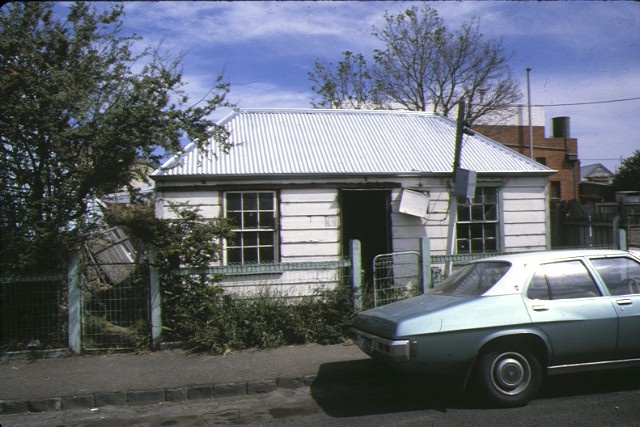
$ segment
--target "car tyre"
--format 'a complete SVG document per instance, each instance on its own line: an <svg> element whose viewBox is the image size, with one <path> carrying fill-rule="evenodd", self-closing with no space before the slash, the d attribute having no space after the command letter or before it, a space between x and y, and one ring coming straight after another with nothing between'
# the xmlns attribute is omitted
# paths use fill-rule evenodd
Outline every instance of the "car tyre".
<svg viewBox="0 0 640 427"><path fill-rule="evenodd" d="M538 358L526 351L501 350L492 350L482 354L478 361L476 375L477 385L484 398L493 404L503 407L514 407L526 405L536 394L540 388L542 380L542 369Z"/></svg>

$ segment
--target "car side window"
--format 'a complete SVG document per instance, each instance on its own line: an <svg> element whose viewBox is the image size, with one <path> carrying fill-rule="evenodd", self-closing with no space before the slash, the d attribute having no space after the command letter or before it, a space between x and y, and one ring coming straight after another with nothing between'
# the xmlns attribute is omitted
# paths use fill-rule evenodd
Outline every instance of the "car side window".
<svg viewBox="0 0 640 427"><path fill-rule="evenodd" d="M640 294L640 263L628 257L616 257L614 258L602 258L592 259L591 261L599 275L601 276L611 295L617 295Z"/></svg>
<svg viewBox="0 0 640 427"><path fill-rule="evenodd" d="M551 263L541 265L535 273L530 283L527 293L528 299L552 300L582 298L600 296L601 294L593 278L585 266L581 261L567 261L563 262Z"/></svg>

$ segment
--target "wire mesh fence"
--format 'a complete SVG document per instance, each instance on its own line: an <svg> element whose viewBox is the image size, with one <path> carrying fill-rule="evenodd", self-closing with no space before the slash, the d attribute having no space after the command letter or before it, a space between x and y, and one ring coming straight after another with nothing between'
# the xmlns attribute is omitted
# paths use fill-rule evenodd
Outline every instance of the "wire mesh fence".
<svg viewBox="0 0 640 427"><path fill-rule="evenodd" d="M93 263L85 266L81 288L83 305L82 328L82 341L83 349L87 351L97 351L106 350L115 351L136 349L148 345L150 333L149 310L149 295L148 266L144 265L125 263Z"/></svg>
<svg viewBox="0 0 640 427"><path fill-rule="evenodd" d="M65 275L49 275L45 276L23 276L3 279L0 283L0 352L44 350L66 348L67 344L67 287Z"/></svg>
<svg viewBox="0 0 640 427"><path fill-rule="evenodd" d="M410 251L379 255L374 258L374 275L373 294L374 306L378 306L387 304L421 294L422 290L420 255L418 252Z"/></svg>

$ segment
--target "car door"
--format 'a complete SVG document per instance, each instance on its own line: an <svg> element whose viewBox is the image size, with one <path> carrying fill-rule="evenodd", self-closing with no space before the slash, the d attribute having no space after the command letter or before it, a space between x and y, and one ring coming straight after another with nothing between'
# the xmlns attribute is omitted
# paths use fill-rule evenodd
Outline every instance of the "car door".
<svg viewBox="0 0 640 427"><path fill-rule="evenodd" d="M618 256L620 257L593 258L591 262L602 279L609 291L612 304L616 311L619 318L617 358L625 358L640 357L640 264L636 259L629 256Z"/></svg>
<svg viewBox="0 0 640 427"><path fill-rule="evenodd" d="M618 328L618 321L616 312L608 296L603 296L601 290L584 263L580 260L573 259L542 264L538 266L529 284L525 300L531 320L547 335L552 347L550 365L581 363L609 359L615 356Z"/></svg>

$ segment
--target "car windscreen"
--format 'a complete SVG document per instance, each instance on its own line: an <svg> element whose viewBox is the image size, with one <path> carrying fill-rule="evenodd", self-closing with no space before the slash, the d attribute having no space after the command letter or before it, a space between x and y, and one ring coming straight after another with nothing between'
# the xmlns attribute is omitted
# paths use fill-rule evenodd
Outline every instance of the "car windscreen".
<svg viewBox="0 0 640 427"><path fill-rule="evenodd" d="M479 296L486 292L504 276L511 266L510 263L502 261L488 261L468 264L461 267L439 285L433 289L427 291L428 294L458 296Z"/></svg>

